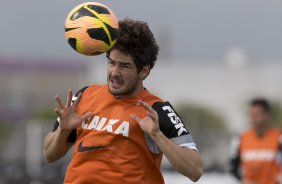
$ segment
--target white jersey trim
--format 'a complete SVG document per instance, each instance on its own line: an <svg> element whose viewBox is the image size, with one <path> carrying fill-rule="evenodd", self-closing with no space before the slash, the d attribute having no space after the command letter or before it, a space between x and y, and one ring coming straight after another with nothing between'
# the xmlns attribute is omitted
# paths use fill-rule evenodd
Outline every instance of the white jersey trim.
<svg viewBox="0 0 282 184"><path fill-rule="evenodd" d="M186 143L178 145L181 147L186 147L190 149L198 151L198 150L195 143Z"/></svg>

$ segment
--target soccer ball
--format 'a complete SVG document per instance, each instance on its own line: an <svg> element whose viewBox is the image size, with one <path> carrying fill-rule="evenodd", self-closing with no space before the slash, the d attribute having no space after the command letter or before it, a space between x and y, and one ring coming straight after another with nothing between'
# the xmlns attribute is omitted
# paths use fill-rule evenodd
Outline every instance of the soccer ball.
<svg viewBox="0 0 282 184"><path fill-rule="evenodd" d="M71 11L67 17L65 24L65 36L69 44L73 49L79 53L86 55L96 55L109 51L115 43L117 39L119 31L118 22L116 17L113 11L112 11L106 6L100 3L94 2L87 2L81 4L77 6Z"/></svg>

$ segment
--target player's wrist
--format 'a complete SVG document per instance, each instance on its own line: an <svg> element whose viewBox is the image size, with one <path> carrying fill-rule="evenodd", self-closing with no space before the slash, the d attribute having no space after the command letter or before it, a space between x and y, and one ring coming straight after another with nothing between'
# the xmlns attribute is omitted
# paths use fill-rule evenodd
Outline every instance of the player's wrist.
<svg viewBox="0 0 282 184"><path fill-rule="evenodd" d="M58 130L60 134L64 134L69 135L70 134L72 130L64 128L62 125L62 122L60 118L59 119L59 116L57 120L59 124L58 129Z"/></svg>
<svg viewBox="0 0 282 184"><path fill-rule="evenodd" d="M160 138L163 134L160 129L155 129L157 130L154 130L149 134L152 139L154 140Z"/></svg>
<svg viewBox="0 0 282 184"><path fill-rule="evenodd" d="M58 130L58 134L62 136L68 136L71 132L73 130L70 130L62 129L59 125Z"/></svg>

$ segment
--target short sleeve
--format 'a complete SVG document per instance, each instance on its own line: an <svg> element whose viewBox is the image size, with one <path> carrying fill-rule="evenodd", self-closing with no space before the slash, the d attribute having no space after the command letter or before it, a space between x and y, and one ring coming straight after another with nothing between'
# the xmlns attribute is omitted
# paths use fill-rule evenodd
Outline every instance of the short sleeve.
<svg viewBox="0 0 282 184"><path fill-rule="evenodd" d="M278 155L277 153L278 158L276 159L278 159L278 163L282 166L282 135L280 135L279 140Z"/></svg>
<svg viewBox="0 0 282 184"><path fill-rule="evenodd" d="M67 142L72 143L74 143L76 140L77 135L76 134L76 129L73 129L68 137ZM89 87L87 86L83 88L78 91L72 98L72 104L74 103L80 93L82 93ZM53 132L56 131L59 125L59 117L55 122L52 130Z"/></svg>
<svg viewBox="0 0 282 184"><path fill-rule="evenodd" d="M240 138L241 137L237 136L233 138L230 145L230 173L236 178L240 180L241 178L241 171L240 167L241 163L240 158L240 149L239 151L240 143Z"/></svg>
<svg viewBox="0 0 282 184"><path fill-rule="evenodd" d="M74 143L76 140L77 135L76 134L76 129L73 129L68 137L67 142L72 143ZM55 121L54 126L52 130L53 132L56 131L57 127L58 129L59 123L59 118Z"/></svg>
<svg viewBox="0 0 282 184"><path fill-rule="evenodd" d="M186 128L184 124L184 121L175 110L169 102L155 102L152 107L158 113L160 129L167 138L168 138L180 146L189 148L190 149L197 150L197 148L195 142L194 142L192 137L189 132Z"/></svg>

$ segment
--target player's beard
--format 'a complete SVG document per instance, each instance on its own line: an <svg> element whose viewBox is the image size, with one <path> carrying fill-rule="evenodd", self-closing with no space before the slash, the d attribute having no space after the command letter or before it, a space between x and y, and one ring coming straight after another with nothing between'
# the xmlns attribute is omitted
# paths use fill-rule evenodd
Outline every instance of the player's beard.
<svg viewBox="0 0 282 184"><path fill-rule="evenodd" d="M111 76L111 74L108 78L108 87L109 91L113 96L118 97L124 96L127 95L131 95L136 89L138 83L140 79L139 75L135 75L137 76L131 80L126 82L119 77ZM117 89L115 89L111 87L111 81L112 79L120 81L121 85L122 86Z"/></svg>

